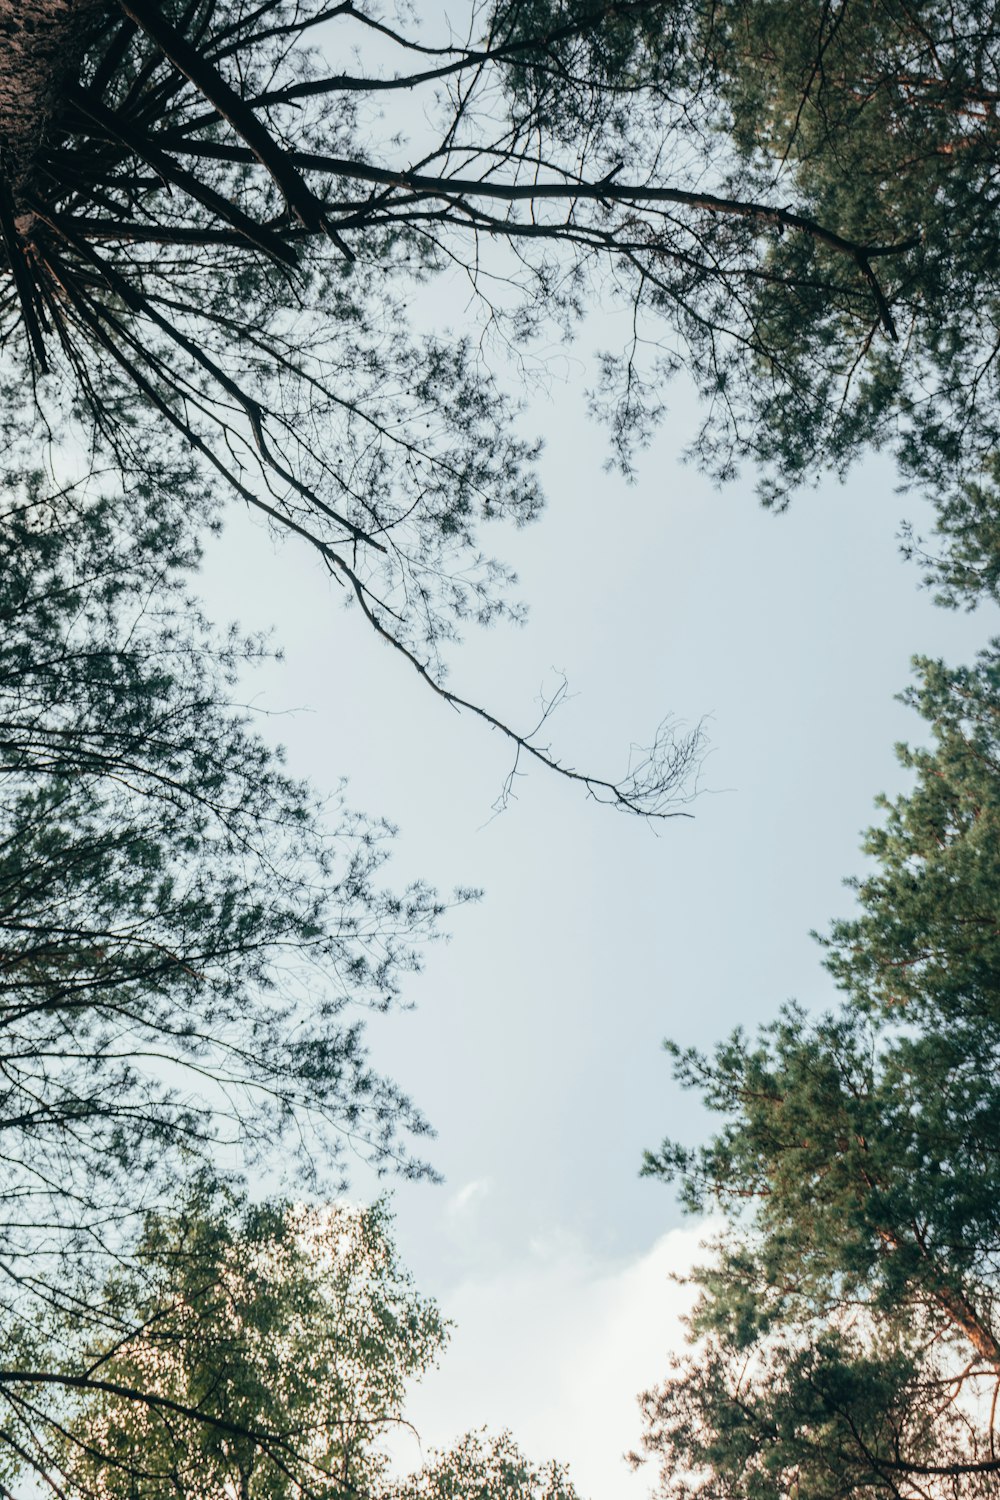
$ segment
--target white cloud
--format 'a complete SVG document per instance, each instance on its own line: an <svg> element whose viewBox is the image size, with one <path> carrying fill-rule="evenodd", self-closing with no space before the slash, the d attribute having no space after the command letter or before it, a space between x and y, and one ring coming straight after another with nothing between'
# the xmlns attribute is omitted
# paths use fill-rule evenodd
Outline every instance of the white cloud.
<svg viewBox="0 0 1000 1500"><path fill-rule="evenodd" d="M478 1206L490 1192L491 1184L489 1178L480 1178L467 1182L449 1198L446 1207L446 1212L450 1220L460 1219Z"/></svg>
<svg viewBox="0 0 1000 1500"><path fill-rule="evenodd" d="M593 1500L646 1496L653 1476L629 1471L622 1454L639 1443L640 1427L636 1396L666 1374L669 1353L683 1347L682 1313L690 1306L692 1292L669 1278L689 1271L710 1226L669 1231L639 1258L612 1264L595 1260L576 1243L564 1238L533 1244L531 1258L496 1275L468 1278L444 1300L443 1310L458 1326L440 1365L414 1393L407 1412L427 1447L443 1447L471 1427L510 1428L523 1450L534 1459L553 1457L568 1462L577 1487ZM421 1461L416 1442L400 1443L396 1453L401 1466L414 1467Z"/></svg>

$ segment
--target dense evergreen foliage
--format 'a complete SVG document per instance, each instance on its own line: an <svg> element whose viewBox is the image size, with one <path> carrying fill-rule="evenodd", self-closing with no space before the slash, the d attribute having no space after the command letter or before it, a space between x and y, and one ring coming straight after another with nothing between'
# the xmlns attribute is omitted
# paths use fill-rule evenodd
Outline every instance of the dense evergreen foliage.
<svg viewBox="0 0 1000 1500"><path fill-rule="evenodd" d="M846 997L839 1011L815 1018L792 1006L754 1039L738 1031L710 1056L673 1049L679 1078L727 1122L709 1145L693 1151L670 1142L647 1160L648 1172L679 1181L689 1208L721 1207L729 1222L713 1262L697 1275L702 1294L692 1322L696 1350L663 1387L646 1398L648 1448L663 1461L663 1496L746 1497L798 1493L811 1496L990 1496L1000 1473L995 1421L1000 1378L1000 991L997 942L1000 889L1000 645L993 645L970 670L922 659L908 699L934 728L934 747L899 753L915 774L913 790L884 806L884 821L866 838L875 871L857 885L859 915L833 925L826 961Z"/></svg>

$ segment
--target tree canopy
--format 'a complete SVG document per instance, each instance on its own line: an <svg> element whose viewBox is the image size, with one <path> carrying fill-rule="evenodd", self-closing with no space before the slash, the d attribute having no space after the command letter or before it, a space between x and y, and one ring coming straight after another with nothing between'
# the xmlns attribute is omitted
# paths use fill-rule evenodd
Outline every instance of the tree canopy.
<svg viewBox="0 0 1000 1500"><path fill-rule="evenodd" d="M382 1482L387 1462L379 1442L402 1418L403 1391L438 1357L447 1329L434 1304L418 1295L392 1247L385 1206L297 1208L279 1201L256 1207L204 1189L180 1208L150 1218L129 1267L104 1288L103 1325L94 1331L80 1394L70 1393L60 1462L76 1489L122 1500L180 1493L191 1499L369 1494Z"/></svg>
<svg viewBox="0 0 1000 1500"><path fill-rule="evenodd" d="M355 5L306 0L102 0L62 7L34 1L11 45L11 84L0 106L2 209L8 401L36 404L51 422L70 405L97 448L128 466L172 433L209 480L308 541L372 625L453 705L475 710L521 754L555 765L619 807L657 816L676 812L689 788L698 740L663 726L649 755L617 780L571 770L534 734L516 730L444 682L442 650L467 623L518 611L510 568L492 558L492 521L524 524L540 511L533 439L504 360L533 361L537 347L610 298L628 310L633 334L623 351L608 351L594 392L623 463L663 410L668 377L688 367L707 404L695 454L722 478L752 460L772 501L875 445L893 448L903 477L934 489L944 541L929 569L953 601L995 586L993 283L999 258L988 211L995 155L994 6L780 4L776 2L517 0L472 10L463 35L433 17L388 19ZM461 331L428 327L424 285L459 274L469 294Z"/></svg>
<svg viewBox="0 0 1000 1500"><path fill-rule="evenodd" d="M693 1151L669 1142L646 1162L649 1173L679 1181L689 1208L718 1204L730 1221L713 1262L697 1273L702 1295L691 1324L696 1349L661 1389L645 1397L648 1448L662 1460L664 1496L759 1497L781 1493L828 1497L992 1495L997 1484L996 1413L1000 1381L1000 1228L997 934L997 830L1000 804L1000 642L968 669L949 669L936 660L917 661L917 683L906 696L934 728L934 748L899 752L916 774L913 789L885 806L885 819L865 840L876 869L857 885L859 915L835 924L825 940L828 966L846 995L841 1010L815 1019L793 1005L753 1040L739 1031L710 1056L673 1049L678 1077L727 1122L708 1146Z"/></svg>
<svg viewBox="0 0 1000 1500"><path fill-rule="evenodd" d="M512 569L493 557L494 523L528 524L543 505L520 372L606 300L627 311L628 339L603 357L591 397L625 469L663 412L671 376L692 373L706 413L691 452L719 480L751 463L770 504L877 447L938 503L939 543L906 539L948 603L998 596L998 37L996 0L619 0L502 0L472 8L461 33L434 15L384 14L347 0L97 0L0 0L0 429L7 467L0 520L0 989L4 1023L0 1299L11 1326L0 1389L13 1423L5 1453L44 1472L56 1444L71 1482L111 1496L201 1485L260 1495L302 1492L305 1461L335 1484L379 1484L362 1439L347 1441L327 1346L304 1368L296 1317L326 1318L301 1224L286 1206L180 1221L175 1194L210 1173L223 1146L250 1160L287 1140L304 1177L348 1150L419 1173L405 1138L426 1128L410 1102L369 1066L353 1006L391 1004L443 910L430 888L382 889L384 826L317 801L286 773L233 700L236 670L261 644L214 634L183 590L198 532L234 496L310 547L370 625L440 695L605 802L648 817L676 816L689 793L701 739L667 722L619 780L580 771L446 682L448 649L469 623L521 617ZM917 784L869 838L878 873L857 885L861 914L825 939L843 1007L814 1021L792 1007L754 1041L739 1033L710 1057L678 1054L679 1075L728 1120L700 1153L667 1144L648 1169L680 1180L692 1207L717 1199L732 1215L693 1322L699 1352L647 1401L648 1446L664 1459L664 1494L755 1500L774 1494L985 1496L1000 1471L993 1435L1000 1348L996 1311L996 792L1000 657L995 647L966 673L923 661L911 700L935 726L936 748L910 756ZM456 1485L562 1495L564 1476L474 1439L414 1480L406 1495L454 1494ZM424 1366L434 1340L433 1314L404 1295L414 1343L386 1353L391 1379ZM437 327L433 283L468 289L463 330ZM34 1393L83 1391L74 1421L105 1423L96 1446ZM155 1448L148 1473L113 1455L114 1436ZM85 484L52 479L75 444L90 473ZM211 1278L185 1282L189 1229ZM67 1315L93 1343L83 1382ZM241 1385L219 1370L229 1340L241 1349ZM179 1477L180 1449L192 1449L198 1477ZM255 1343L258 1318L280 1333L274 1346Z"/></svg>
<svg viewBox="0 0 1000 1500"><path fill-rule="evenodd" d="M69 404L82 421L87 442L126 468L141 463L152 433L159 455L173 435L210 480L309 542L369 621L452 706L473 710L512 742L516 754L541 760L620 808L650 816L670 815L685 798L700 737L662 726L649 752L615 782L562 765L536 733L519 733L443 683L441 648L467 622L519 614L511 570L486 552L481 533L495 519L520 525L537 515L541 498L533 466L538 444L516 424L518 402L490 372L477 336L427 330L409 308L416 288L494 232L435 202L415 180L426 167L432 188L455 178L451 143L472 102L443 124L445 143L402 168L393 158L395 129L372 105L406 81L320 76L320 57L306 45L323 22L342 23L335 47L369 39L421 58L428 49L350 6L208 2L203 4L97 4L68 12L38 4L31 37L13 56L25 74L63 38L60 67L27 134L20 111L0 108L0 167L9 291L5 304L10 337L26 332L32 379L16 364L6 386L12 406L25 399L54 425ZM416 88L476 71L472 52L445 47L451 62L413 80ZM367 133L384 164L366 167ZM484 286L508 272L483 266ZM480 177L480 166L459 147L468 169Z"/></svg>
<svg viewBox="0 0 1000 1500"><path fill-rule="evenodd" d="M693 371L707 405L696 454L721 477L750 458L773 500L874 445L893 449L903 476L938 493L948 556L938 570L953 593L992 584L993 534L976 521L994 510L996 241L991 205L997 141L997 7L980 1L882 0L871 6L785 0L625 0L511 0L470 10L464 32L432 15L391 20L361 6L308 0L101 0L60 7L34 0L10 47L11 83L0 103L5 338L40 371L31 396L45 408L71 394L112 452L139 441L120 421L125 410L179 433L215 479L311 541L375 625L435 674L437 648L462 621L508 609L503 570L488 562L479 539L485 521L532 519L539 507L531 438L514 425L501 363L484 361L493 336L526 357L540 328L567 325L608 296L632 310L634 339L605 362L603 394L622 461L663 408L663 383L682 365ZM463 335L425 332L413 304L418 285L446 270L463 272L470 296Z"/></svg>

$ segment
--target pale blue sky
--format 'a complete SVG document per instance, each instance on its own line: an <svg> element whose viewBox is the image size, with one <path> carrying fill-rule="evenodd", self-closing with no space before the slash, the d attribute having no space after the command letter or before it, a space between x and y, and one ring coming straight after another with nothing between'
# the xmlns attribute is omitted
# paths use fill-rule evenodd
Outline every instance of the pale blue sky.
<svg viewBox="0 0 1000 1500"><path fill-rule="evenodd" d="M561 1329L589 1315L618 1275L649 1280L653 1244L680 1219L668 1189L636 1178L642 1151L668 1131L692 1140L705 1128L694 1102L672 1086L662 1036L707 1046L735 1024L765 1021L788 996L820 1006L832 995L808 932L851 906L841 879L861 868L858 840L877 792L902 786L892 743L923 732L919 720L895 701L915 651L967 661L997 625L995 613L952 614L934 606L895 542L901 517L927 521L927 508L894 493L890 466L873 459L844 486L826 482L779 517L758 508L748 480L717 493L678 459L696 419L690 392L676 385L671 416L631 487L602 471L605 440L583 414L581 365L529 414L548 439L543 465L550 509L534 529L496 536L496 549L517 566L531 610L528 626L476 635L454 656L453 685L521 725L531 720L536 692L552 668L567 670L575 696L552 726L552 742L577 764L617 775L631 739L647 738L665 710L691 721L708 713L711 748L693 817L650 828L587 801L576 788L533 770L505 815L490 818L510 757L496 736L439 704L353 613L344 613L311 555L236 516L204 579L212 609L253 626L275 623L286 660L254 678L259 705L293 712L270 722L297 770L325 789L348 773L352 803L399 822L396 875L485 886L482 906L454 914L451 945L436 950L410 992L417 1009L372 1025L376 1061L409 1088L440 1132L430 1151L447 1184L403 1186L396 1194L400 1243L423 1288L464 1309L477 1343L455 1348L460 1376L420 1409L438 1437L474 1421L515 1420L524 1405L511 1379L505 1410L496 1373L509 1368L511 1327L538 1346L523 1350L531 1378L552 1381L570 1356ZM621 1444L610 1436L602 1470L589 1415L550 1417L594 1494L608 1494ZM656 1311L644 1297L629 1313L640 1345ZM545 1314L559 1286L569 1299L559 1316Z"/></svg>

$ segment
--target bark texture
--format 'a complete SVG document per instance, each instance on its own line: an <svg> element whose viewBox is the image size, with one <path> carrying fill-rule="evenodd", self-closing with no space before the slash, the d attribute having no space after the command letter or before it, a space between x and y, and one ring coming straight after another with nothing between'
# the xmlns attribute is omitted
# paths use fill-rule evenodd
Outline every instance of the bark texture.
<svg viewBox="0 0 1000 1500"><path fill-rule="evenodd" d="M0 0L0 154L4 158L6 178L15 192L42 142L60 98L60 90L67 77L75 73L88 35L96 19L108 10L107 0Z"/></svg>

